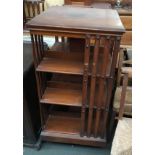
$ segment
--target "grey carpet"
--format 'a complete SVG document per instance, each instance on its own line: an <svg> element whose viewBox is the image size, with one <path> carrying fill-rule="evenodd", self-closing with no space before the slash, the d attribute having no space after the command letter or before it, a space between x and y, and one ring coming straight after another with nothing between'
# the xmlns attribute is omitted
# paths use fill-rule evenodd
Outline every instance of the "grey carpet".
<svg viewBox="0 0 155 155"><path fill-rule="evenodd" d="M43 143L41 149L39 151L34 148L31 148L25 147L24 146L23 155L110 155L110 147L104 148L90 147L86 146L74 145L67 144L51 143Z"/></svg>

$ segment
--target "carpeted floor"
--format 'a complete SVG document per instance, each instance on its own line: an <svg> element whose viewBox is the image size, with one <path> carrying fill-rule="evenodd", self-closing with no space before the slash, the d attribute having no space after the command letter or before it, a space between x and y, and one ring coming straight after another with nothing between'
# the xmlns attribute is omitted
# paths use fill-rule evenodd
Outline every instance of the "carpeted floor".
<svg viewBox="0 0 155 155"><path fill-rule="evenodd" d="M41 149L39 151L34 148L24 147L23 154L24 155L110 155L110 147L104 148L89 147L85 146L75 145L66 144L52 143L43 143Z"/></svg>

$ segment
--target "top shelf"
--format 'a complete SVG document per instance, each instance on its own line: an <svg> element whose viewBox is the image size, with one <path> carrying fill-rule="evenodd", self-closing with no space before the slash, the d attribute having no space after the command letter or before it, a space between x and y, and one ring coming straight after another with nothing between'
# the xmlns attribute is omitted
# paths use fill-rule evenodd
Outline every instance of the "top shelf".
<svg viewBox="0 0 155 155"><path fill-rule="evenodd" d="M47 51L46 50L45 55L41 62L36 69L38 71L45 72L60 73L69 74L82 75L83 73L83 53L69 52L61 52Z"/></svg>
<svg viewBox="0 0 155 155"><path fill-rule="evenodd" d="M83 75L84 69L84 62L83 57L84 59L84 53L80 52L55 52L47 51L46 50L45 55L39 65L37 66L36 71L44 72L55 73L69 74L76 75ZM100 77L102 66L103 61L103 57L102 53L100 53L98 62L97 67L97 72L96 76ZM88 75L91 75L92 71L93 64L92 62L92 58L90 58L90 62L88 70ZM110 55L109 58L109 64L107 70L107 76L109 75L110 67Z"/></svg>
<svg viewBox="0 0 155 155"><path fill-rule="evenodd" d="M118 14L116 10L108 9L85 8L79 7L59 6L52 6L42 13L34 18L26 24L28 29L35 29L40 30L47 29L51 31L52 30L56 30L60 32L61 30L65 30L73 32L77 32L77 30L81 32L87 32L85 31L94 32L123 33L125 32L124 26L123 26Z"/></svg>

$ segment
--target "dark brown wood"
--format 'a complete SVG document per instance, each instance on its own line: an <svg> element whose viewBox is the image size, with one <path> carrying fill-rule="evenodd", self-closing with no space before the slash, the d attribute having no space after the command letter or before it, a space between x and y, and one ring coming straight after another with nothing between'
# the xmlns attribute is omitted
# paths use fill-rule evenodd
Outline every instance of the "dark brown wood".
<svg viewBox="0 0 155 155"><path fill-rule="evenodd" d="M108 61L108 56L110 47L109 46L110 43L109 40L111 38L107 37L105 38L104 39L104 46L105 44L104 49L103 59L102 70L101 75L102 77L100 78L99 85L99 93L98 97L97 110L96 114L95 129L95 137L97 137L100 119L101 109L102 103L102 99L104 92L104 83L105 81L104 80L106 79L102 78L106 76L106 72Z"/></svg>
<svg viewBox="0 0 155 155"><path fill-rule="evenodd" d="M40 64L38 65L37 70L38 71L51 72L58 73L73 74L82 75L83 71L83 65L82 60L77 59L80 55L81 57L80 53L73 53L75 54L61 52L57 52L53 53L51 51L51 57L47 56L49 57L44 57ZM71 55L73 59L70 59ZM53 59L52 57L53 55Z"/></svg>
<svg viewBox="0 0 155 155"><path fill-rule="evenodd" d="M33 53L33 56L35 68L36 68L38 64L37 65L38 61L36 57L37 56L35 42L34 35L31 34L31 39L33 47L33 51L32 49ZM41 99L41 90L39 76L37 72L35 72L35 74L37 85L37 89L39 100ZM41 118L41 125L43 126L45 121L43 117L44 113L43 115L43 111L40 104L39 105L40 112Z"/></svg>
<svg viewBox="0 0 155 155"><path fill-rule="evenodd" d="M95 93L96 79L96 75L97 65L98 57L100 42L100 38L98 35L96 38L95 49L94 49L93 64L92 70L91 81L90 96L89 112L88 117L88 125L87 132L87 136L90 137L92 127L93 111Z"/></svg>
<svg viewBox="0 0 155 155"><path fill-rule="evenodd" d="M86 113L85 115L85 113L87 101L87 97L88 85L88 70L89 66L90 52L90 37L88 34L86 37L85 51L84 58L84 66L83 70L84 70L83 78L83 82L82 95L82 103L81 118L81 136L84 136L85 126L86 123L85 118Z"/></svg>
<svg viewBox="0 0 155 155"><path fill-rule="evenodd" d="M56 82L52 82L50 83L51 87L47 87L40 101L42 103L54 104L61 105L76 106L80 106L81 108L82 102L82 89L78 85L70 83L65 83L61 82L57 83Z"/></svg>
<svg viewBox="0 0 155 155"><path fill-rule="evenodd" d="M108 107L110 103L113 86L114 73L115 69L121 35L124 33L124 28L121 23L116 11L112 10L92 9L88 8L68 7L52 7L43 13L32 19L32 20L26 24L30 31L32 37L34 61L36 70L36 74L38 93L40 101L40 106L42 122L42 126L41 139L47 141L52 141L85 145L96 146L104 146L107 141L105 133L106 133L107 115L109 112ZM43 36L52 36L57 38L61 38L61 41L56 40L54 45L51 49L44 50L43 45ZM57 109L65 112L65 116L61 113L56 112ZM91 43L91 40L96 40L95 44ZM75 112L78 114L78 118L74 116ZM66 43L66 37L70 41ZM74 44L74 40L78 42L77 44ZM82 48L78 48L81 44Z"/></svg>
<svg viewBox="0 0 155 155"><path fill-rule="evenodd" d="M77 134L71 134L73 135L69 134L58 133L44 132L44 130L41 134L41 139L45 141L55 142L64 143L77 144L89 146L102 147L106 147L106 140L104 139L99 138L97 139L92 137L86 138L88 137L82 137Z"/></svg>
<svg viewBox="0 0 155 155"><path fill-rule="evenodd" d="M117 13L115 10L105 9L95 9L94 7L93 12L91 8L69 7L65 6L66 7L54 6L48 9L48 10L37 16L27 23L27 27L36 27L42 29L51 29L58 28L61 30L62 28L67 30L70 29L75 30L73 31L80 30L86 31L90 30L90 32L95 31L99 31L103 32L107 31L113 33L115 32L122 33L124 32L124 29ZM61 20L57 20L60 19L61 17ZM66 11L67 8L67 13ZM87 20L90 19L92 20Z"/></svg>
<svg viewBox="0 0 155 155"><path fill-rule="evenodd" d="M115 68L117 61L118 53L120 49L119 46L120 48L120 39L121 39L120 37L116 37L115 42L115 46L113 55L112 60L111 70L110 75L111 79L108 79L107 84L107 88L109 93L107 93L107 99L106 106L105 104L106 109L103 120L103 124L102 137L105 137L106 133L107 120L109 109L109 107L111 100L112 93L114 80Z"/></svg>

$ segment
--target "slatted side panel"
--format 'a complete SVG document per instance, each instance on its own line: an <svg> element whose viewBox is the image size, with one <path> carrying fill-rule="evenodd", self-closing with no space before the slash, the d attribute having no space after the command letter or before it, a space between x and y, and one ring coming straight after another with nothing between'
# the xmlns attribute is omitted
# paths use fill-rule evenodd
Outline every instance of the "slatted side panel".
<svg viewBox="0 0 155 155"><path fill-rule="evenodd" d="M31 34L31 38L33 50L33 56L35 68L36 68L42 59L44 50L43 43L43 36L37 35L35 35ZM39 100L40 100L42 96L46 86L46 80L45 73L37 72L35 72L37 84L37 88ZM45 119L44 114L42 110L43 110L43 107L42 109L40 104L41 119L42 126L44 125L45 121Z"/></svg>
<svg viewBox="0 0 155 155"><path fill-rule="evenodd" d="M88 85L88 70L89 66L90 52L90 36L88 36L90 35L86 36L85 50L84 59L84 68L83 81L82 96L82 102L81 117L81 136L84 136L85 132L86 116L86 105L88 101L87 101Z"/></svg>
<svg viewBox="0 0 155 155"><path fill-rule="evenodd" d="M108 58L110 51L110 41L109 37L105 37L101 38L103 39L104 48L103 51L104 49L103 54L103 58L101 59L103 59L101 67L101 71L99 81L99 89L97 101L97 107L96 111L95 126L94 135L95 137L99 136L100 122L101 120L102 122L101 115L101 109L104 103L103 102L103 98L106 92L106 79L108 64L109 59Z"/></svg>
<svg viewBox="0 0 155 155"><path fill-rule="evenodd" d="M112 62L110 67L110 71L109 78L107 78L107 82L106 82L108 93L106 95L105 110L103 117L103 122L102 131L101 135L103 139L106 135L107 121L109 109L110 101L111 103L112 93L114 82L115 69L117 61L118 54L119 50L120 42L120 37L116 37L115 39L114 46L112 54L112 58L111 62Z"/></svg>
<svg viewBox="0 0 155 155"><path fill-rule="evenodd" d="M87 135L89 137L90 137L92 130L93 115L94 107L95 94L96 86L96 77L97 67L98 57L99 51L100 41L100 37L98 36L97 35L95 43L95 47L93 55L92 70L91 80L90 93L90 100L89 107L88 120Z"/></svg>

